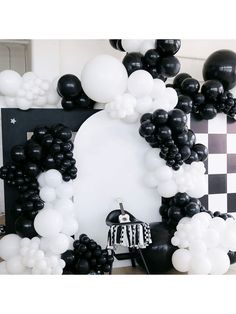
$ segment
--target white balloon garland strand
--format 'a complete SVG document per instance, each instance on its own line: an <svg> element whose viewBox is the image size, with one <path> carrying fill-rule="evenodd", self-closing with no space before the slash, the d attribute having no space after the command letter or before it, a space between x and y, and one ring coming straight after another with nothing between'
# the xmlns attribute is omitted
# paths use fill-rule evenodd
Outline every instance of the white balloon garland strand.
<svg viewBox="0 0 236 314"><path fill-rule="evenodd" d="M15 71L11 70L5 70L0 73L0 83L1 105L2 107L17 108L23 110L27 110L33 107L37 108L40 107L55 107L59 103L60 97L57 92L56 88L57 80L50 82L47 80L42 79L33 72L27 72L22 76Z"/></svg>
<svg viewBox="0 0 236 314"><path fill-rule="evenodd" d="M39 175L38 180L40 187L40 197L45 202L44 207L36 216L34 222L34 226L36 231L40 237L34 237L33 239L25 238L21 238L15 234L8 234L0 240L0 256L4 261L0 263L0 274L54 274L58 275L62 274L65 263L60 257L62 253L72 248L74 239L71 236L75 235L78 230L78 224L75 218L75 210L73 200L73 182L64 182L60 172L54 169L51 169Z"/></svg>
<svg viewBox="0 0 236 314"><path fill-rule="evenodd" d="M236 251L236 221L232 218L228 218L226 221L218 216L213 218L208 214L203 212L195 215L191 218L182 218L177 226L177 230L171 240L172 244L178 248L172 256L172 262L175 269L180 272L187 272L190 274L207 274L218 275L226 273L228 271L230 264L230 260L227 253L230 251Z"/></svg>

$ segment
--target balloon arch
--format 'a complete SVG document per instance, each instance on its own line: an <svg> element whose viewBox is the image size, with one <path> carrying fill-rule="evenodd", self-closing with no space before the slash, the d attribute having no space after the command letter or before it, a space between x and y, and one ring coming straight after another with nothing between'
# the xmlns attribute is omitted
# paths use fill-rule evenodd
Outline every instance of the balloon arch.
<svg viewBox="0 0 236 314"><path fill-rule="evenodd" d="M236 222L231 215L217 211L213 213L205 208L199 199L206 194L207 187L204 162L208 156L207 146L196 142L196 137L193 131L188 128L188 113L199 119L212 119L221 111L234 120L236 112L236 100L230 91L236 84L236 53L226 50L221 50L212 54L205 62L203 72L205 81L201 87L199 82L186 73L179 73L180 64L175 55L181 47L181 40L114 40L109 41L113 48L126 52L122 63L112 56L101 55L90 60L83 68L80 81L75 75L67 74L52 83L42 80L32 73L27 73L22 77L14 71L7 70L0 73L0 90L3 104L8 107L15 107L24 110L37 106L57 105L61 96L61 106L66 110L73 110L77 108L103 108L111 119L119 119L126 123L133 123L140 121L139 133L150 146L144 158L145 171L144 184L153 189L163 198L160 212L163 222L151 224L152 244L142 251L151 273L167 272L173 266L177 271L193 274L224 274L236 259ZM11 151L11 163L3 166L0 170L0 177L19 191L19 198L15 208L18 215L15 225L17 234L6 235L0 242L0 255L4 260L0 265L0 273L23 274L101 273L110 272L114 258L108 251L84 234L75 240L74 236L79 229L74 210L72 181L78 175L73 154L72 131L66 126L59 124L52 127L36 127L32 137L25 144L14 146ZM173 84L165 84L166 79L174 77Z"/></svg>

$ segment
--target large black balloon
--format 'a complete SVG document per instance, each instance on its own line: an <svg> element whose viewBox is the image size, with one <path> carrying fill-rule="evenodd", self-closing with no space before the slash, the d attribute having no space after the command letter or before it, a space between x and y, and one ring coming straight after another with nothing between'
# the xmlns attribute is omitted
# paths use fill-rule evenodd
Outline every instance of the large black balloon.
<svg viewBox="0 0 236 314"><path fill-rule="evenodd" d="M123 64L125 67L129 75L134 72L134 71L143 69L143 58L142 54L138 53L129 53L128 55L127 53L123 60Z"/></svg>
<svg viewBox="0 0 236 314"><path fill-rule="evenodd" d="M27 151L27 155L30 160L33 161L40 161L40 160L42 156L42 148L39 144L35 143L31 143L33 144L28 145L26 151Z"/></svg>
<svg viewBox="0 0 236 314"><path fill-rule="evenodd" d="M181 110L187 114L189 114L192 110L193 101L192 101L191 97L190 97L186 95L179 95L178 99L178 103L176 107L176 108Z"/></svg>
<svg viewBox="0 0 236 314"><path fill-rule="evenodd" d="M31 239L32 238L38 235L34 228L34 221L22 215L23 216L18 217L16 221L15 222L15 229L17 234L22 237L27 237Z"/></svg>
<svg viewBox="0 0 236 314"><path fill-rule="evenodd" d="M185 78L181 84L181 91L185 94L189 95L193 95L197 93L199 91L200 85L198 81L196 79L192 78L186 78L186 80Z"/></svg>
<svg viewBox="0 0 236 314"><path fill-rule="evenodd" d="M228 50L218 50L210 55L205 62L203 68L203 76L205 81L210 80L219 80L223 85L226 90L229 90L233 88L236 84L236 53L232 51Z"/></svg>
<svg viewBox="0 0 236 314"><path fill-rule="evenodd" d="M146 248L142 250L143 255L146 263L151 274L155 274L164 273L172 269L173 268L172 263L172 255L176 249L171 243L171 239L174 233L174 230L164 223L160 222L155 223L151 223L150 226L152 240L152 244L151 244ZM139 256L137 260L140 266L143 267L143 264Z"/></svg>
<svg viewBox="0 0 236 314"><path fill-rule="evenodd" d="M173 55L177 53L181 46L181 40L177 39L159 39L157 40L156 41L156 48L157 50L162 56L166 56Z"/></svg>
<svg viewBox="0 0 236 314"><path fill-rule="evenodd" d="M80 80L75 75L69 74L65 74L67 75L62 76L58 81L57 89L60 96L62 97L69 98L73 98L79 96L80 92L82 91L81 84Z"/></svg>
<svg viewBox="0 0 236 314"><path fill-rule="evenodd" d="M173 77L177 75L180 70L180 63L178 59L174 56L168 56L159 58L157 64L157 72L164 76L165 77Z"/></svg>
<svg viewBox="0 0 236 314"><path fill-rule="evenodd" d="M75 270L77 274L89 274L90 272L90 268L89 263L86 259L80 258L82 259L79 259L75 266Z"/></svg>
<svg viewBox="0 0 236 314"><path fill-rule="evenodd" d="M149 50L145 53L144 58L145 65L152 66L150 67L155 67L160 56L160 55L156 49L151 49Z"/></svg>

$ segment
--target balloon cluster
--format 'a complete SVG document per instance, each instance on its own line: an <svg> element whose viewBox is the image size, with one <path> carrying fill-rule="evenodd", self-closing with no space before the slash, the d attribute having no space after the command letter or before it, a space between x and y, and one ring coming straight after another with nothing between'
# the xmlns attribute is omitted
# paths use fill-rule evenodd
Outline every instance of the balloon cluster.
<svg viewBox="0 0 236 314"><path fill-rule="evenodd" d="M184 162L190 164L195 161L205 161L208 156L208 149L202 144L196 144L196 137L192 130L189 130L187 126L187 116L181 109L174 109L168 112L162 109L157 109L153 114L149 113L143 115L140 120L141 124L139 131L140 134L152 147L161 149L159 156L165 160L167 165L177 171Z"/></svg>
<svg viewBox="0 0 236 314"><path fill-rule="evenodd" d="M201 202L198 198L194 198L190 197L187 193L177 193L174 197L170 198L162 198L162 204L160 207L159 211L163 221L174 227L176 227L180 220L184 217L191 217L201 212L206 212L212 217L219 217L225 220L233 217L230 214L217 211L213 213L205 208L201 203Z"/></svg>
<svg viewBox="0 0 236 314"><path fill-rule="evenodd" d="M58 103L60 98L57 93L55 89L55 81L51 82L42 79L32 72L27 72L22 76L15 71L11 70L5 70L0 73L0 94L2 95L1 100L2 105L7 107L14 108L18 108L22 110L27 110L33 107L56 106Z"/></svg>
<svg viewBox="0 0 236 314"><path fill-rule="evenodd" d="M180 64L178 60L174 55L177 53L181 46L181 41L177 39L168 39L146 40L137 40L123 39L123 40L115 42L115 40L110 41L111 45L116 49L126 51L127 53L123 60L123 63L129 75L131 75L134 71L139 70L146 70L151 74L153 78L159 78L165 81L167 78L176 76L180 69Z"/></svg>
<svg viewBox="0 0 236 314"><path fill-rule="evenodd" d="M94 240L89 238L86 234L81 234L78 240L75 240L73 244L73 250L69 250L62 254L61 258L65 261L65 265L64 274L91 274L89 273L103 274L108 272L111 273L112 266L114 259L113 255L109 253L109 249L102 249L100 245L97 244Z"/></svg>
<svg viewBox="0 0 236 314"><path fill-rule="evenodd" d="M191 164L183 164L178 170L174 170L170 167L166 165L164 160L160 156L160 149L156 148L152 148L146 152L144 161L147 171L144 176L144 181L145 185L151 188L156 188L159 195L163 197L168 198L175 196L179 192L183 193L185 192L192 197L199 198L207 194L208 187L207 182L207 175L204 174L206 170L203 162L194 162Z"/></svg>
<svg viewBox="0 0 236 314"><path fill-rule="evenodd" d="M62 274L65 264L64 260L61 259L59 255L49 253L49 252L41 247L41 239L37 237L31 238L33 239L25 238L21 239L18 235L13 234L9 234L0 239L0 257L4 260L0 264L0 274L53 274L57 275Z"/></svg>
<svg viewBox="0 0 236 314"><path fill-rule="evenodd" d="M127 89L126 93L118 96L112 101L106 104L105 109L112 118L117 119L121 119L126 122L136 122L140 116L146 112L152 112L158 108L162 108L168 111L172 109L176 106L178 99L176 92L173 88L167 88L162 80L158 79L153 79L151 75L147 71L143 70L138 70L133 73L129 76L127 85Z"/></svg>
<svg viewBox="0 0 236 314"><path fill-rule="evenodd" d="M16 145L11 150L11 156L12 162L0 168L0 178L6 181L6 183L16 188L19 192L19 196L15 205L15 210L17 217L15 224L16 231L20 236L32 238L37 235L33 223L34 219L40 210L44 208L44 201L41 199L42 191L39 196L39 185L37 178L40 173L45 170L55 168L62 174L62 179L65 181L69 181L76 178L77 170L73 156L73 143L70 141L72 134L70 129L61 124L59 124L50 128L46 127L38 127L34 129L33 136L23 145Z"/></svg>
<svg viewBox="0 0 236 314"><path fill-rule="evenodd" d="M84 92L82 88L81 83L78 77L74 75L70 74L66 74L59 78L57 85L57 90L58 94L62 97L61 104L64 110L72 110L76 108L82 109L86 109L93 108L94 103Z"/></svg>
<svg viewBox="0 0 236 314"><path fill-rule="evenodd" d="M233 98L233 94L229 92L224 90L223 84L217 80L209 80L205 81L200 90L200 83L196 79L192 78L189 74L185 73L181 73L175 77L173 85L169 85L175 88L178 94L178 103L176 108L183 110L187 114L192 112L198 119L213 119L218 113L222 112L226 114L232 118L234 118L236 113L236 99Z"/></svg>
<svg viewBox="0 0 236 314"><path fill-rule="evenodd" d="M236 251L236 221L231 218L225 220L219 217L212 217L208 213L202 212L195 215L191 218L182 218L177 226L177 230L171 240L172 244L179 248L174 253L172 257L172 262L175 269L181 272L187 272L190 274L212 274L217 275L226 273L230 265L230 260L228 254L229 251Z"/></svg>
<svg viewBox="0 0 236 314"><path fill-rule="evenodd" d="M43 237L54 237L61 233L67 236L73 236L78 230L78 224L75 218L75 211L74 204L72 200L74 193L73 184L70 182L63 182L61 173L54 169L52 169L40 174L38 179L40 186L40 190L39 194L41 198L44 202L44 210L38 213L35 218L34 223L34 227L38 234ZM52 244L52 251L56 249L58 251Z"/></svg>

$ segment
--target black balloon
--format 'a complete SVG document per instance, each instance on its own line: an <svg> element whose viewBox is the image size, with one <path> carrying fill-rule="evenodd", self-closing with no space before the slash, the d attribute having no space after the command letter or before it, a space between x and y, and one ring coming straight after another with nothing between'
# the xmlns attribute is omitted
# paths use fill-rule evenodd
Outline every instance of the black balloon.
<svg viewBox="0 0 236 314"><path fill-rule="evenodd" d="M186 193L179 193L181 192L177 193L174 197L174 202L176 205L181 207L184 206L189 203L190 199L189 195Z"/></svg>
<svg viewBox="0 0 236 314"><path fill-rule="evenodd" d="M81 86L80 80L74 75L70 74L65 74L67 75L62 76L58 81L57 89L60 96L62 97L69 98L73 98L79 96L80 93L82 89Z"/></svg>
<svg viewBox="0 0 236 314"><path fill-rule="evenodd" d="M207 100L214 101L216 101L219 95L224 93L224 89L222 84L220 81L214 80L209 80L205 82L204 83L201 88L201 93L205 96Z"/></svg>
<svg viewBox="0 0 236 314"><path fill-rule="evenodd" d="M42 149L40 145L36 143L31 143L33 144L28 145L26 150L27 152L27 154L28 158L32 161L36 161L37 162L41 160L42 154Z"/></svg>
<svg viewBox="0 0 236 314"><path fill-rule="evenodd" d="M22 215L23 216L18 217L16 221L15 222L15 229L17 234L21 237L27 237L31 239L32 238L38 235L34 228L34 224L33 220L29 219Z"/></svg>
<svg viewBox="0 0 236 314"><path fill-rule="evenodd" d="M24 147L23 145L18 145L14 146L11 150L11 157L13 161L18 162L23 162L27 159L26 158Z"/></svg>
<svg viewBox="0 0 236 314"><path fill-rule="evenodd" d="M94 103L94 101L89 98L85 93L82 93L76 98L74 103L76 107L83 109L88 109L93 107Z"/></svg>
<svg viewBox="0 0 236 314"><path fill-rule="evenodd" d="M191 98L192 97L190 97L186 95L180 95L178 98L178 103L176 107L176 108L181 110L187 114L191 113L192 109L193 102Z"/></svg>
<svg viewBox="0 0 236 314"><path fill-rule="evenodd" d="M178 109L174 109L169 112L169 114L168 123L173 130L179 131L183 130L187 122L187 117L185 113L182 110Z"/></svg>
<svg viewBox="0 0 236 314"><path fill-rule="evenodd" d="M134 71L143 69L143 58L142 54L138 53L130 53L126 55L123 60L123 63L129 75L134 72Z"/></svg>
<svg viewBox="0 0 236 314"><path fill-rule="evenodd" d="M179 152L181 155L183 161L187 160L190 156L191 154L191 150L189 146L185 145L181 147L180 146Z"/></svg>
<svg viewBox="0 0 236 314"><path fill-rule="evenodd" d="M140 119L140 122L141 124L146 121L147 121L147 120L151 122L152 120L152 114L150 113L145 113L145 115L144 113Z"/></svg>
<svg viewBox="0 0 236 314"><path fill-rule="evenodd" d="M144 122L143 122L140 127L139 131L140 135L144 137L149 136L153 134L155 130L155 125L149 121L148 120Z"/></svg>
<svg viewBox="0 0 236 314"><path fill-rule="evenodd" d="M191 148L195 143L196 141L196 136L192 130L190 128L188 131L188 143Z"/></svg>
<svg viewBox="0 0 236 314"><path fill-rule="evenodd" d="M165 77L173 77L177 75L180 70L180 64L178 59L174 56L168 56L159 58L157 64L157 72L164 76Z"/></svg>
<svg viewBox="0 0 236 314"><path fill-rule="evenodd" d="M203 68L203 76L205 81L210 80L219 80L223 85L226 90L229 90L233 88L236 84L236 53L232 51L228 50L218 50L210 55L205 62Z"/></svg>
<svg viewBox="0 0 236 314"><path fill-rule="evenodd" d="M205 161L207 159L208 155L208 150L206 146L202 144L195 144L192 149L196 152L198 156L198 160L201 161Z"/></svg>
<svg viewBox="0 0 236 314"><path fill-rule="evenodd" d="M180 88L183 81L187 78L191 78L191 76L187 73L181 73L177 75L174 79L173 83L174 87L176 87Z"/></svg>
<svg viewBox="0 0 236 314"><path fill-rule="evenodd" d="M150 226L152 240L152 244L151 244L146 248L141 251L143 255L148 268L151 274L155 274L164 273L172 269L173 268L171 259L173 254L176 249L171 243L171 239L174 233L174 230L164 223L156 222L158 223L151 223ZM140 266L144 267L142 260L138 256L137 260Z"/></svg>
<svg viewBox="0 0 236 314"><path fill-rule="evenodd" d="M208 120L212 119L217 115L217 111L215 107L212 103L206 103L208 104L203 104L202 110L201 110L200 114L202 118Z"/></svg>
<svg viewBox="0 0 236 314"><path fill-rule="evenodd" d="M160 109L155 110L151 116L152 116L152 121L153 119L154 124L161 125L166 124L168 119L168 112L164 111L166 110ZM144 114L143 117L145 116Z"/></svg>
<svg viewBox="0 0 236 314"><path fill-rule="evenodd" d="M185 206L184 211L185 209L185 214L189 217L191 217L200 212L200 208L199 205L194 202L191 202Z"/></svg>
<svg viewBox="0 0 236 314"><path fill-rule="evenodd" d="M65 261L66 265L66 267L71 266L72 266L75 260L75 255L73 250L68 250L61 255L61 259L63 259Z"/></svg>
<svg viewBox="0 0 236 314"><path fill-rule="evenodd" d="M186 80L185 78L181 84L181 90L184 94L191 95L195 94L199 91L200 85L198 81L196 79L192 78L186 78Z"/></svg>
<svg viewBox="0 0 236 314"><path fill-rule="evenodd" d="M26 162L25 169L26 174L30 176L31 177L35 177L39 174L40 170L37 164L29 162L27 164Z"/></svg>
<svg viewBox="0 0 236 314"><path fill-rule="evenodd" d="M75 270L77 274L89 274L90 272L90 268L89 263L86 259L80 258L82 259L79 259L75 266Z"/></svg>
<svg viewBox="0 0 236 314"><path fill-rule="evenodd" d="M157 51L156 49L151 49L149 50L145 53L144 58L145 65L147 65L151 67L155 67L160 56L160 55Z"/></svg>
<svg viewBox="0 0 236 314"><path fill-rule="evenodd" d="M181 46L181 40L177 39L159 39L157 40L156 41L156 48L157 50L162 56L166 56L173 55L177 53Z"/></svg>
<svg viewBox="0 0 236 314"><path fill-rule="evenodd" d="M65 110L69 111L74 109L75 107L75 100L70 99L62 98L61 104L64 110Z"/></svg>

